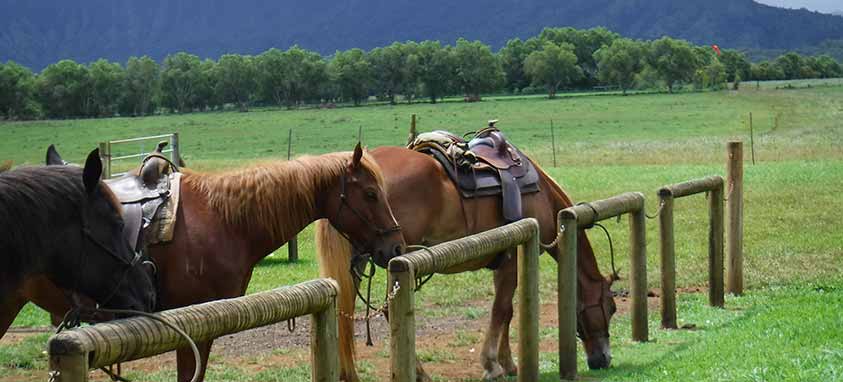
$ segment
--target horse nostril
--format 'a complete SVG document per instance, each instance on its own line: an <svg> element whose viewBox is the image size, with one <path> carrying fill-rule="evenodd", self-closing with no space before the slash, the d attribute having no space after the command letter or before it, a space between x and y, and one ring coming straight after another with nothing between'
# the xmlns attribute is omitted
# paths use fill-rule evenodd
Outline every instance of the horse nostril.
<svg viewBox="0 0 843 382"><path fill-rule="evenodd" d="M400 245L395 245L393 249L393 255L397 257L397 256L401 256L403 253L403 251Z"/></svg>

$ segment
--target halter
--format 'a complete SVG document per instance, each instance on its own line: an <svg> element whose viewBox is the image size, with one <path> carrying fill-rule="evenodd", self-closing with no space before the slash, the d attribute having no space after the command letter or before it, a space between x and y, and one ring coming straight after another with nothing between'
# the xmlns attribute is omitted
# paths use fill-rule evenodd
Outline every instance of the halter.
<svg viewBox="0 0 843 382"><path fill-rule="evenodd" d="M608 330L609 326L609 314L603 302L605 297L605 289L601 286L601 292L600 297L597 303L587 305L583 304L578 304L577 317L577 335L581 340L586 341L595 338L599 338L603 337L607 338L611 337ZM590 334L584 323L585 314L588 310L592 310L595 309L599 309L602 314L603 322L605 329L603 329L599 332L595 334Z"/></svg>
<svg viewBox="0 0 843 382"><path fill-rule="evenodd" d="M348 202L348 198L346 192L346 187L347 181L344 172L341 176L340 206L337 213L337 221L342 216L342 212L344 207L350 210L357 219L367 227L373 230L378 238L382 237L395 232L400 232L402 228L400 225L396 224L391 227L383 228L378 227L374 222L366 218L361 212ZM351 243L352 247L356 249L360 253L365 253L365 244L361 245L345 233L340 230L337 230L340 234L342 236Z"/></svg>

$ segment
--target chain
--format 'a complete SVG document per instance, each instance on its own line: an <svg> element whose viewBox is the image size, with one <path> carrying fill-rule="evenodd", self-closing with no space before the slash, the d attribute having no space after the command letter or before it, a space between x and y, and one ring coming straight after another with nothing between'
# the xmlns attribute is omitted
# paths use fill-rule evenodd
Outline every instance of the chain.
<svg viewBox="0 0 843 382"><path fill-rule="evenodd" d="M383 315L388 308L389 303L396 297L398 292L400 288L398 281L395 281L392 290L388 294L384 302L380 308L375 309L366 315L358 316L339 310L337 314L347 319L350 319L354 321L363 321Z"/></svg>
<svg viewBox="0 0 843 382"><path fill-rule="evenodd" d="M656 212L652 215L648 215L645 211L645 216L649 219L654 219L660 215L662 211L665 204L664 199L661 199L658 207Z"/></svg>
<svg viewBox="0 0 843 382"><path fill-rule="evenodd" d="M565 227L560 225L556 236L552 242L548 244L539 243L542 248L546 250L548 250L557 247L565 230Z"/></svg>
<svg viewBox="0 0 843 382"><path fill-rule="evenodd" d="M50 371L48 374L48 382L55 382L61 374L59 371L57 371L53 370L55 371Z"/></svg>

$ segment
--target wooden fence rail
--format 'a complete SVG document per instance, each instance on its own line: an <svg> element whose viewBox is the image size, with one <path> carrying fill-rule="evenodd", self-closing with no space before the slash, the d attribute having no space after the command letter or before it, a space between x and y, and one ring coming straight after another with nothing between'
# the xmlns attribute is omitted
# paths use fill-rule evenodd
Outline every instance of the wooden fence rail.
<svg viewBox="0 0 843 382"><path fill-rule="evenodd" d="M335 382L339 379L337 341L337 324L335 302L338 285L331 279L318 279L291 286L231 299L221 300L156 313L160 318L181 328L197 343L230 334L279 322L308 314L312 315L311 340L312 380L322 382ZM51 371L58 372L55 382L88 382L88 370L148 357L188 346L187 341L163 323L144 317L133 317L65 331L51 337L48 346Z"/></svg>
<svg viewBox="0 0 843 382"><path fill-rule="evenodd" d="M489 257L511 248L518 246L519 332L518 381L526 382L539 380L538 369L538 319L539 315L538 284L539 228L537 220L528 218L491 230L394 258L389 263L389 283L395 294L389 306L389 321L391 329L391 381L396 382L416 382L415 322L414 295L415 278L443 271L463 263ZM566 281L575 287L576 277Z"/></svg>
<svg viewBox="0 0 843 382"><path fill-rule="evenodd" d="M698 179L662 187L658 192L661 208L659 216L660 224L661 276L662 289L661 294L661 324L663 328L677 329L675 279L676 272L675 259L675 244L673 215L675 199L701 193L708 193L709 209L709 231L708 235L709 247L708 261L709 267L709 302L711 306L722 307L724 303L723 253L724 245L724 221L723 178L719 176L713 176L705 178Z"/></svg>

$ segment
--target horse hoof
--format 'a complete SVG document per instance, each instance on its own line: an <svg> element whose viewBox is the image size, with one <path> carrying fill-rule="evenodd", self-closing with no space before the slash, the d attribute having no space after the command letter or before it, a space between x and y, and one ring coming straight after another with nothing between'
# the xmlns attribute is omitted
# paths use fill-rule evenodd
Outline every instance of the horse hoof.
<svg viewBox="0 0 843 382"><path fill-rule="evenodd" d="M492 369L484 371L483 381L495 381L505 376L506 373L500 364L496 363L492 365Z"/></svg>
<svg viewBox="0 0 843 382"><path fill-rule="evenodd" d="M425 373L421 373L417 374L416 382L432 382L432 379Z"/></svg>

